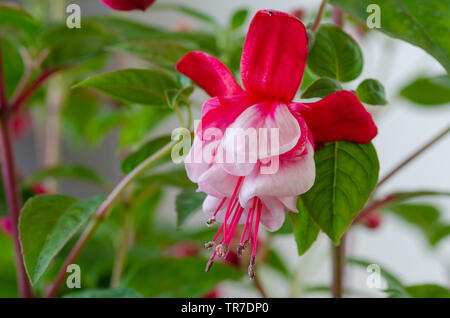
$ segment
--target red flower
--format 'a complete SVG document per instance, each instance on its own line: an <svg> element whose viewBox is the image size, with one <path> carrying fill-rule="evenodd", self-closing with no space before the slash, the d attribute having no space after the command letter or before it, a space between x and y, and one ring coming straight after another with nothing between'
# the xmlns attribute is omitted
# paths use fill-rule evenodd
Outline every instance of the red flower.
<svg viewBox="0 0 450 318"><path fill-rule="evenodd" d="M140 10L145 11L149 6L153 4L156 0L101 0L103 3L115 10L127 11L134 10Z"/></svg>
<svg viewBox="0 0 450 318"><path fill-rule="evenodd" d="M241 76L245 90L240 87L227 67L214 57L202 52L190 52L177 63L177 70L192 79L212 97L203 104L202 119L196 130L196 135L192 149L186 159L186 169L190 179L199 184L199 190L209 194L203 205L203 210L212 216L211 222L216 219L223 223L215 237L206 246L216 248L207 266L208 271L216 255L226 257L229 245L238 224L245 224L238 249L243 250L250 242L256 242L260 222L269 230L274 231L282 226L285 216L285 210L296 211L297 196L309 190L315 180L314 144L342 140L365 143L376 137L377 129L371 117L354 93L347 91L339 91L315 103L300 103L292 101L301 83L308 53L308 41L304 25L295 17L278 11L264 10L258 12L251 23L244 45L241 62ZM249 150L246 143L241 147L234 145L234 138L249 128L257 129L266 128L279 130L278 147L265 152ZM246 159L256 154L257 162L224 163L218 159L218 153L244 154ZM279 159L279 167L275 172L268 174L259 170L272 158ZM195 162L196 153L213 150L210 162ZM252 244L252 255L249 270L250 278L254 275L256 244ZM208 136L209 128L223 133L222 137L212 140ZM258 135L258 147L262 140Z"/></svg>

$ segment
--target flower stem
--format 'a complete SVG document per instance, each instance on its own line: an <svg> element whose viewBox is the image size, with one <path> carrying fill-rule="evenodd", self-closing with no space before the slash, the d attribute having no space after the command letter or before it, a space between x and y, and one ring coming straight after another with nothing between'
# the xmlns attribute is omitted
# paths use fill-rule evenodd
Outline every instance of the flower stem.
<svg viewBox="0 0 450 318"><path fill-rule="evenodd" d="M120 287L121 280L126 258L132 235L132 229L131 225L132 217L131 212L125 207L122 224L122 231L118 246L116 252L112 274L111 281L111 288L116 288Z"/></svg>
<svg viewBox="0 0 450 318"><path fill-rule="evenodd" d="M345 252L346 238L346 234L344 234L341 239L340 245L336 246L332 245L332 251L333 257L332 261L333 267L333 273L332 294L332 298L343 298L343 283L344 279L345 257L346 259Z"/></svg>
<svg viewBox="0 0 450 318"><path fill-rule="evenodd" d="M384 177L379 181L374 191L374 192L394 175L412 161L429 148L441 139L447 135L450 131L450 126L447 126L444 130L432 139L425 144L420 148L408 157L393 169Z"/></svg>
<svg viewBox="0 0 450 318"><path fill-rule="evenodd" d="M319 10L317 14L314 22L311 28L312 32L316 32L319 27L321 20L324 14L327 3L327 0L322 0Z"/></svg>
<svg viewBox="0 0 450 318"><path fill-rule="evenodd" d="M89 224L84 231L71 251L63 264L45 296L47 298L53 297L58 290L63 280L66 273L66 268L77 258L81 251L97 229L100 224L106 217L111 207L120 196L129 184L130 184L152 164L171 152L172 147L178 142L176 141L172 141L144 161L120 181L97 210L94 215L94 219Z"/></svg>

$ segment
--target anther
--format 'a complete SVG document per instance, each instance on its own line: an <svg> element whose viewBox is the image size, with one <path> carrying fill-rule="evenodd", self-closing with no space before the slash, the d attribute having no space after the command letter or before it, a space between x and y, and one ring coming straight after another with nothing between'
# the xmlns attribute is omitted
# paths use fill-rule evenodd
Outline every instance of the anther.
<svg viewBox="0 0 450 318"><path fill-rule="evenodd" d="M239 244L237 248L237 252L238 256L242 256L242 253L245 248L243 244Z"/></svg>
<svg viewBox="0 0 450 318"><path fill-rule="evenodd" d="M248 274L251 280L252 279L255 277L255 258L253 257L252 256L249 267L248 268Z"/></svg>
<svg viewBox="0 0 450 318"><path fill-rule="evenodd" d="M210 218L206 221L206 224L208 227L214 225L216 223L216 219L214 216Z"/></svg>
<svg viewBox="0 0 450 318"><path fill-rule="evenodd" d="M204 247L205 249L209 249L215 246L215 242L211 241L206 243L205 242Z"/></svg>
<svg viewBox="0 0 450 318"><path fill-rule="evenodd" d="M214 262L212 262L214 261L210 259L207 264L205 270L205 272L209 272L209 271L211 268Z"/></svg>

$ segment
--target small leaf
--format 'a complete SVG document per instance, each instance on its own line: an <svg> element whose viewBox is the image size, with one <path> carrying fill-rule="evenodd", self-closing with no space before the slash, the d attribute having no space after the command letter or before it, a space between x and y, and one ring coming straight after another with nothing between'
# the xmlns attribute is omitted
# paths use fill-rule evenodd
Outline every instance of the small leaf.
<svg viewBox="0 0 450 318"><path fill-rule="evenodd" d="M9 97L13 94L22 77L25 68L23 62L22 57L17 47L10 41L6 39L0 39L0 47L2 54L2 60L7 61L3 66L4 68L3 72L4 74L6 87L7 91L6 92Z"/></svg>
<svg viewBox="0 0 450 318"><path fill-rule="evenodd" d="M171 141L171 136L162 136L151 140L146 143L139 149L135 152L130 154L122 161L121 165L121 169L122 173L127 174L130 172L141 163L149 157L167 144ZM170 161L170 154L153 165L154 166L166 162Z"/></svg>
<svg viewBox="0 0 450 318"><path fill-rule="evenodd" d="M48 179L72 179L86 181L90 182L104 188L108 186L107 182L100 177L97 172L85 166L76 164L70 164L61 166L49 168L38 171L29 177L24 184L31 185L41 181Z"/></svg>
<svg viewBox="0 0 450 318"><path fill-rule="evenodd" d="M117 289L94 289L86 290L75 292L70 293L63 296L65 298L142 298L142 296L134 290L130 288L119 288Z"/></svg>
<svg viewBox="0 0 450 318"><path fill-rule="evenodd" d="M110 96L126 103L134 103L157 106L166 106L166 101L165 90L174 89L179 89L178 83L168 74L160 71L139 69L125 69L95 76L75 85L74 87L88 87L96 89Z"/></svg>
<svg viewBox="0 0 450 318"><path fill-rule="evenodd" d="M363 63L363 59L362 52L358 44L353 39L339 28L331 25L322 25L316 34L314 43L309 53L307 63L311 71L317 75L323 77L327 77L338 80L340 82L348 82L358 77L362 71Z"/></svg>
<svg viewBox="0 0 450 318"><path fill-rule="evenodd" d="M36 34L40 34L41 26L38 21L33 18L29 13L23 10L16 6L13 6L1 4L0 7L0 31L2 31L2 36L6 36L10 35L12 29L12 37L16 36L16 31L20 31L23 36L30 40L36 37Z"/></svg>
<svg viewBox="0 0 450 318"><path fill-rule="evenodd" d="M299 256L305 254L316 240L319 233L319 228L314 222L309 215L303 202L303 198L300 196L297 202L298 213L294 213L290 212L289 215L291 219L293 225L296 243Z"/></svg>
<svg viewBox="0 0 450 318"><path fill-rule="evenodd" d="M64 195L42 195L31 198L27 201L21 212L19 227L23 254L26 270L32 284L36 283L48 267L51 261L64 246L95 211L100 204L104 199L98 196L79 202L75 199Z"/></svg>
<svg viewBox="0 0 450 318"><path fill-rule="evenodd" d="M181 227L188 219L190 217L196 212L202 208L202 204L206 197L206 194L202 192L197 192L193 189L186 189L176 196L176 200L177 222L177 228Z"/></svg>
<svg viewBox="0 0 450 318"><path fill-rule="evenodd" d="M313 98L318 97L322 98L334 93L343 89L341 85L338 81L328 78L320 78L312 83L311 85L307 87L303 93L302 92L301 98Z"/></svg>
<svg viewBox="0 0 450 318"><path fill-rule="evenodd" d="M235 30L243 26L247 19L249 12L249 10L245 8L241 9L239 9L234 12L231 18L230 24L230 28L231 30Z"/></svg>
<svg viewBox="0 0 450 318"><path fill-rule="evenodd" d="M236 280L241 278L241 272L229 266L219 263L215 263L210 273L206 274L204 270L207 260L195 257L188 258L168 259L155 259L148 262L141 266L131 274L126 285L134 289L144 297L155 297L174 298L187 297L191 298L200 297L211 291L214 287L225 280Z"/></svg>
<svg viewBox="0 0 450 318"><path fill-rule="evenodd" d="M325 144L324 148L315 153L316 177L313 187L306 193L302 197L305 208L311 217L337 246L341 237L370 196L378 180L379 164L376 151L372 143L360 144L349 142L334 142Z"/></svg>
<svg viewBox="0 0 450 318"><path fill-rule="evenodd" d="M416 104L428 106L440 105L444 105L450 103L450 75L443 75L430 78L419 78L410 83L401 90L400 94L404 97Z"/></svg>
<svg viewBox="0 0 450 318"><path fill-rule="evenodd" d="M363 102L372 105L386 105L387 101L385 95L385 90L382 84L378 81L374 79L367 79L360 83L356 90L356 94L362 103Z"/></svg>
<svg viewBox="0 0 450 318"><path fill-rule="evenodd" d="M190 95L192 94L194 90L194 86L189 86L182 89L171 89L165 90L166 100L169 107L170 108L172 108L181 103L187 103Z"/></svg>

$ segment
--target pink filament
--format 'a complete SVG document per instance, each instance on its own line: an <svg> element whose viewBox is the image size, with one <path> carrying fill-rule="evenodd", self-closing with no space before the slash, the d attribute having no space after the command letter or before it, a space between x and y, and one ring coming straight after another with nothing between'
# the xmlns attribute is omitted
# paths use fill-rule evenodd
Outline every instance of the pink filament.
<svg viewBox="0 0 450 318"><path fill-rule="evenodd" d="M253 249L252 254L252 259L254 259L256 254L257 240L258 233L262 206L261 200L258 199L257 214L255 224L255 230L254 234L252 238Z"/></svg>

